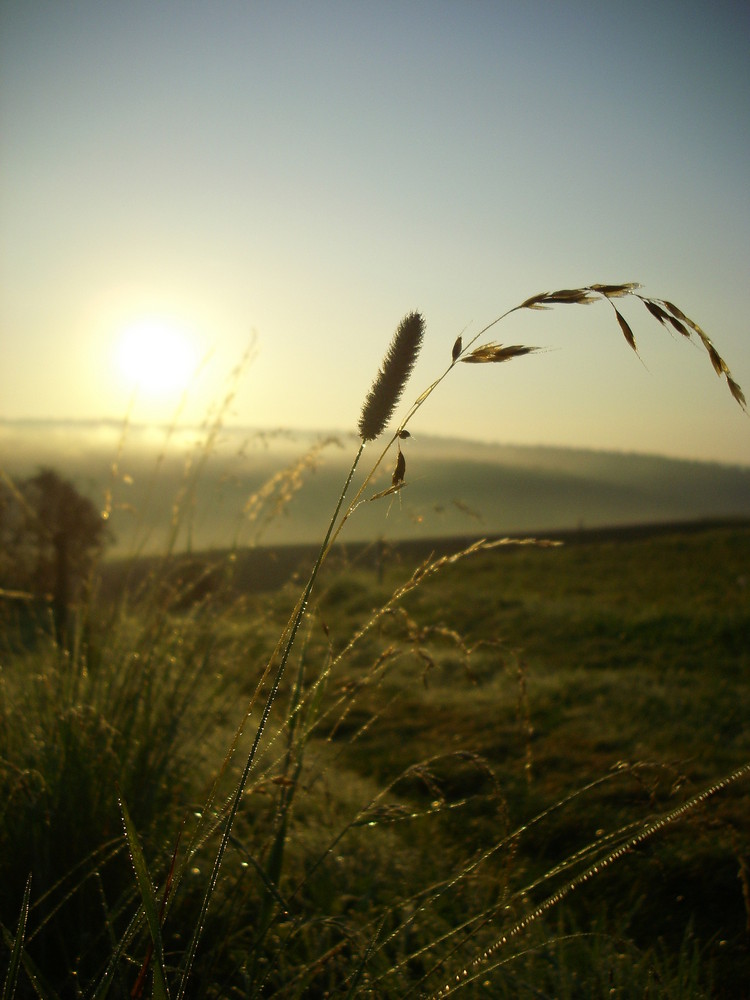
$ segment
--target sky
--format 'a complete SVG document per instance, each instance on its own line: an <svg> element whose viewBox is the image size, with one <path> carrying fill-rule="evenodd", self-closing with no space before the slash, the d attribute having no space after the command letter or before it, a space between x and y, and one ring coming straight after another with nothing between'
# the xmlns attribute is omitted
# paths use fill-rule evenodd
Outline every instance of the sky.
<svg viewBox="0 0 750 1000"><path fill-rule="evenodd" d="M0 0L0 418L100 419L195 422L224 405L226 422L254 427L355 431L361 406L400 317L416 308L426 317L426 343L403 401L407 404L446 368L457 335L467 341L495 318L537 292L604 282L641 281L643 295L672 301L704 328L750 398L750 338L747 320L750 232L750 13L747 2L412 2L104 2ZM410 425L411 431L496 442L601 448L750 464L750 422L713 371L705 351L662 328L637 300L621 302L641 352L631 352L607 303L511 314L483 338L544 349L504 365L457 365Z"/></svg>

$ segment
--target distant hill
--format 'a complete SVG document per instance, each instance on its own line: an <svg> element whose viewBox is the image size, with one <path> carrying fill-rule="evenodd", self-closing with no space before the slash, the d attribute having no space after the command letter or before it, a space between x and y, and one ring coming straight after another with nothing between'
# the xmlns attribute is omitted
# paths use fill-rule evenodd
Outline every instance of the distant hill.
<svg viewBox="0 0 750 1000"><path fill-rule="evenodd" d="M323 447L320 437L302 433L224 429L206 446L206 432L196 428L174 432L104 422L0 421L0 467L12 476L25 475L43 465L54 467L103 508L111 501L115 555L162 551L174 532L177 550L219 548L240 544L309 543L321 538L358 441L353 435L339 435ZM482 534L537 533L608 526L750 516L750 468L645 455L558 448L490 444L418 435L401 443L406 460L405 487L399 494L361 505L349 521L344 539L356 541L381 537L393 540ZM381 453L376 442L367 447L352 494ZM365 494L366 498L389 486L395 452Z"/></svg>

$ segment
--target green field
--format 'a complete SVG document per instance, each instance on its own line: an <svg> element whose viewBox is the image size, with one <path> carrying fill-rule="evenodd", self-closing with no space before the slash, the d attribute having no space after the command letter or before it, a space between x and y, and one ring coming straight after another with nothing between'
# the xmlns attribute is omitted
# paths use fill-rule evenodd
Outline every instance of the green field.
<svg viewBox="0 0 750 1000"><path fill-rule="evenodd" d="M186 997L434 996L448 983L462 997L744 997L750 980L750 766L750 696L750 525L573 535L560 547L508 545L454 557L462 546L444 541L433 555L414 546L336 551L322 573L275 702L236 820L186 990ZM159 994L150 974L160 963L175 994L218 843L217 827L253 736L270 682L262 673L301 589L293 570L306 553L297 549L272 590L258 586L260 558L279 566L283 553L160 563L112 567L69 652L56 648L40 618L5 609L0 696L0 910L4 966L20 960L15 996L129 996L148 952L150 937L122 823L117 794L125 801L152 878L164 962L152 958L142 995ZM231 760L226 755L247 706L253 709ZM17 930L29 872L30 908L23 933Z"/></svg>

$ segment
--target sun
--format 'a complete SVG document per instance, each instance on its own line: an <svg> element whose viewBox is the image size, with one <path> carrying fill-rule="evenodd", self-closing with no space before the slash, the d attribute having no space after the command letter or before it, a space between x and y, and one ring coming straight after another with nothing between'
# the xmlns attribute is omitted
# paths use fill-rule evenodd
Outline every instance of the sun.
<svg viewBox="0 0 750 1000"><path fill-rule="evenodd" d="M130 323L121 330L116 347L116 365L121 378L131 387L152 397L164 398L185 390L196 373L198 365L197 351L190 337L175 321L149 317Z"/></svg>

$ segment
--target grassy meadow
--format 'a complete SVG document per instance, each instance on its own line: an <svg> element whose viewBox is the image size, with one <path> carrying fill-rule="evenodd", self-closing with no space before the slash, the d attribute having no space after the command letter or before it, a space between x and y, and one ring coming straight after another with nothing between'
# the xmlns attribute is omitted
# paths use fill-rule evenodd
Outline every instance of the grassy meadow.
<svg viewBox="0 0 750 1000"><path fill-rule="evenodd" d="M748 975L750 809L746 776L702 801L699 794L750 760L750 526L740 524L692 531L580 536L557 548L510 545L475 551L445 542L432 557L405 547L337 551L325 569L242 802L195 960L187 996L429 996L453 980L469 996L743 996ZM185 869L162 917L165 969L178 969L194 920L244 739L209 797L210 786L247 702L258 712L256 689L299 587L294 577L274 590L251 590L232 575L240 558L216 559L210 587L195 588L195 571L154 566L130 588L127 606L116 586L89 623L84 646L63 656L42 629L31 646L4 649L2 683L2 923L9 957L29 871L32 880L18 995L92 996L105 980L113 995L129 996L149 948L144 921L129 925L140 902L116 798L125 799L161 899L175 850ZM650 829L697 796L699 800L659 831Z"/></svg>
<svg viewBox="0 0 750 1000"><path fill-rule="evenodd" d="M746 521L570 534L564 539L440 539L434 544L346 541L359 512L408 507L406 426L458 363L501 364L534 353L535 348L486 342L455 340L446 370L415 399L358 488L355 474L366 445L384 436L421 346L425 321L414 312L402 319L362 409L358 447L319 548L243 548L180 553L179 538L190 538L199 480L221 434L221 407L188 461L169 513L162 553L135 546L136 557L94 567L74 603L61 598L71 539L59 527L55 533L5 475L5 504L18 500L57 555L53 604L3 585L0 604L0 927L3 1000L18 997L66 998L465 997L744 997L750 980L750 729L750 524ZM634 333L612 300L634 296L661 325L700 344L737 403L746 410L743 392L706 333L667 300L647 299L630 283L541 293L509 311L606 302L631 349ZM317 453L314 449L247 498L239 517L263 526L299 500ZM106 521L119 502L109 490L102 515ZM128 484L116 460L111 467L115 487ZM159 494L159 457L148 490Z"/></svg>
<svg viewBox="0 0 750 1000"><path fill-rule="evenodd" d="M173 500L185 489L185 463L192 455L201 472L190 484L190 517L184 519L176 548L197 551L248 545L271 547L316 544L327 522L331 503L345 477L357 440L355 432L326 435L302 431L269 433L246 427L221 427L207 456L202 450L201 429L152 428L119 422L4 422L0 416L0 452L3 470L16 479L35 474L40 467L62 468L80 492L98 504L108 488L117 496L108 520L113 535L107 558L127 558L134 550L158 557L169 543ZM389 540L546 532L632 524L746 517L750 511L750 467L643 454L554 447L515 446L430 436L420 428L404 447L410 467L403 503L393 502L384 518L382 504L362 505L347 526L345 542L366 542L386 534ZM285 492L294 465L305 486L286 502ZM377 489L390 484L391 469L382 469ZM112 484L113 456L117 456L119 480ZM283 517L273 516L273 506L283 504ZM265 509L248 500L263 497Z"/></svg>

